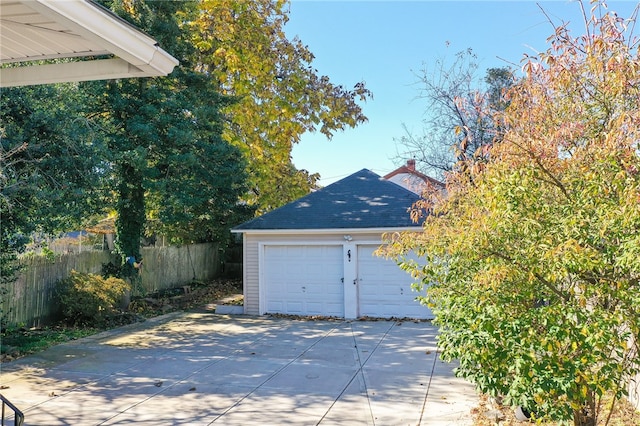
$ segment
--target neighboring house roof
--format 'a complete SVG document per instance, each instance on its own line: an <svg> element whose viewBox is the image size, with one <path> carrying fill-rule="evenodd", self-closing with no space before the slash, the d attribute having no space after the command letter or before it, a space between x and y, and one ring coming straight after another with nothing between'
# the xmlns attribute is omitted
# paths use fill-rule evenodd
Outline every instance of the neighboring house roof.
<svg viewBox="0 0 640 426"><path fill-rule="evenodd" d="M0 87L6 87L90 80L168 75L178 63L176 59L160 48L156 41L100 5L87 0L0 0L0 64L31 62L27 65L0 69ZM33 62L60 58L92 58L88 60L42 64ZM109 55L107 59L95 59Z"/></svg>
<svg viewBox="0 0 640 426"><path fill-rule="evenodd" d="M416 194L392 182L385 180L375 173L363 168L362 170L286 205L233 228L234 233L252 230L331 229L403 228L420 226L410 219L409 209L419 198Z"/></svg>
<svg viewBox="0 0 640 426"><path fill-rule="evenodd" d="M415 160L408 160L406 165L400 167L384 176L382 177L406 188L420 195L426 187L430 186L441 189L445 189L443 183L420 172L415 169Z"/></svg>

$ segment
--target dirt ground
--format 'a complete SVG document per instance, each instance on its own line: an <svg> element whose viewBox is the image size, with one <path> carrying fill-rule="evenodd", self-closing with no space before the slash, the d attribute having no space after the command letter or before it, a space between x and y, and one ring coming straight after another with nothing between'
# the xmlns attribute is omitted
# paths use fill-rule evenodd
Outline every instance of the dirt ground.
<svg viewBox="0 0 640 426"><path fill-rule="evenodd" d="M505 407L493 403L489 397L481 394L479 406L472 411L474 418L474 426L519 426L529 424L537 424L545 426L560 426L560 424L555 422L543 422L539 423L529 422L525 422L517 420L511 407ZM640 426L640 413L625 399L617 401L608 426ZM608 411L601 415L598 425L605 425Z"/></svg>
<svg viewBox="0 0 640 426"><path fill-rule="evenodd" d="M174 311L204 308L210 305L221 303L226 304L242 304L242 279L235 279L219 278L206 283L200 283L196 282L183 286L148 295L141 298L133 299L129 307L129 311L147 317Z"/></svg>

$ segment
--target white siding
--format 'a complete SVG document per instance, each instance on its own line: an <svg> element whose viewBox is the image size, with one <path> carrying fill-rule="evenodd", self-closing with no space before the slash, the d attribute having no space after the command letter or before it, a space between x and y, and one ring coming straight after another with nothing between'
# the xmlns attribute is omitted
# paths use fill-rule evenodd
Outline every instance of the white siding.
<svg viewBox="0 0 640 426"><path fill-rule="evenodd" d="M258 243L255 238L249 235L245 234L243 238L243 282L244 304L244 314L259 315L258 270Z"/></svg>

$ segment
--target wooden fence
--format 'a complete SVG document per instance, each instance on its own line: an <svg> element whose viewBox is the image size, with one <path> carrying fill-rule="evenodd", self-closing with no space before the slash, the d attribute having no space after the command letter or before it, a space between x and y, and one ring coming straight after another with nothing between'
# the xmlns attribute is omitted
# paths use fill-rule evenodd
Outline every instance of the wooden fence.
<svg viewBox="0 0 640 426"><path fill-rule="evenodd" d="M50 322L57 311L54 298L55 285L58 281L67 277L72 270L87 273L101 274L102 265L115 259L108 251L86 251L81 253L58 255L52 260L37 256L29 257L22 259L25 268L16 281L7 287L7 292L1 297L2 317L6 324L23 324L28 327L45 325ZM220 256L218 243L205 244L187 245L179 247L147 247L142 249L143 265L141 272L141 291L148 293L158 290L179 286L194 280L207 281L220 275Z"/></svg>

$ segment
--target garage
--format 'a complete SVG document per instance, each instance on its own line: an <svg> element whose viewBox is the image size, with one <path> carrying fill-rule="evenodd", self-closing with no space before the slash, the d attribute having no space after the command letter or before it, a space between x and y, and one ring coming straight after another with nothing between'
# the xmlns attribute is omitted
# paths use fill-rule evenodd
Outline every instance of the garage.
<svg viewBox="0 0 640 426"><path fill-rule="evenodd" d="M265 313L277 313L297 315L322 315L344 317L343 265L342 260L343 249L341 245L313 245L309 246L289 245L264 245L264 285Z"/></svg>
<svg viewBox="0 0 640 426"><path fill-rule="evenodd" d="M412 288L413 279L392 260L375 256L374 252L383 242L384 233L407 232L421 232L421 225L411 220L409 209L420 198L417 194L368 170L364 169L277 209L235 227L232 231L243 235L243 275L244 313L252 315L279 314L340 317L349 319L363 317L390 318L431 318L433 313L414 299L419 295Z"/></svg>

